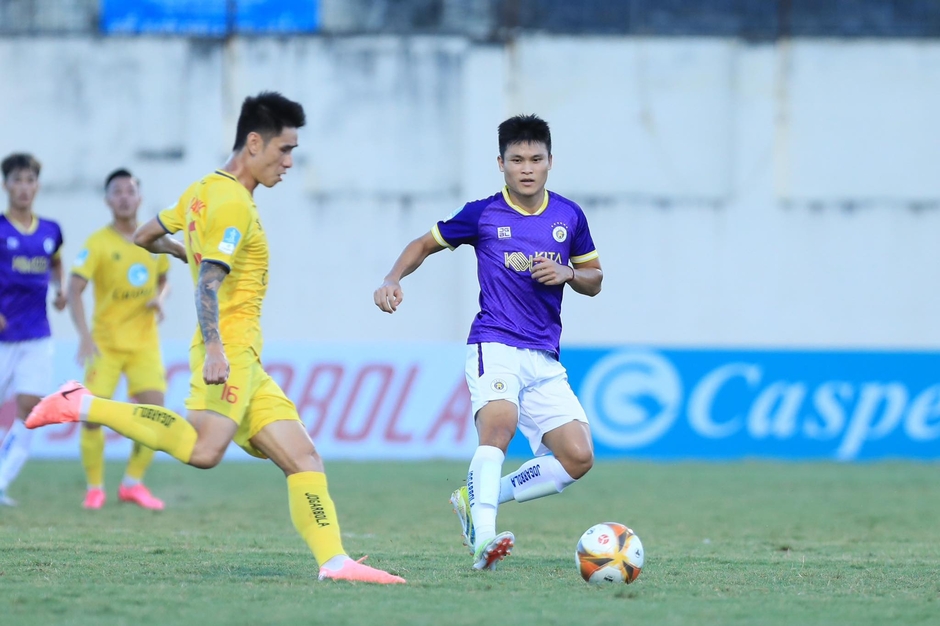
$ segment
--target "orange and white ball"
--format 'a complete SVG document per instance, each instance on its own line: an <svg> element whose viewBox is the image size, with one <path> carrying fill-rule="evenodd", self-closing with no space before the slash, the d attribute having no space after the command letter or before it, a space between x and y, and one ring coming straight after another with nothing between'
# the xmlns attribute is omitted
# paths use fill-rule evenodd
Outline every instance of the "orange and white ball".
<svg viewBox="0 0 940 626"><path fill-rule="evenodd" d="M638 578L644 563L644 549L638 536L629 528L623 524L608 522L593 526L582 535L576 549L576 564L584 580L590 583L615 582L632 583Z"/></svg>

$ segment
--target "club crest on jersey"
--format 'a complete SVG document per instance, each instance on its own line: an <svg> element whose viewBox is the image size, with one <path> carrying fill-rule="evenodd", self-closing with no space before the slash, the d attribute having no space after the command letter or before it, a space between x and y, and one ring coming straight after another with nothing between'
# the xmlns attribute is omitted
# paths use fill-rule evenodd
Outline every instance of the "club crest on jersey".
<svg viewBox="0 0 940 626"><path fill-rule="evenodd" d="M43 242L43 247L46 253L51 255L55 250L55 244L54 240L50 238L46 238Z"/></svg>
<svg viewBox="0 0 940 626"><path fill-rule="evenodd" d="M19 242L17 238L12 236L7 238L6 243L8 250L15 250L19 247Z"/></svg>
<svg viewBox="0 0 940 626"><path fill-rule="evenodd" d="M501 393L505 391L507 386L505 382L499 379L494 379L491 384L492 389L497 392Z"/></svg>
<svg viewBox="0 0 940 626"><path fill-rule="evenodd" d="M497 231L498 239L506 239L511 238L511 227L498 227Z"/></svg>
<svg viewBox="0 0 940 626"><path fill-rule="evenodd" d="M233 254L241 238L241 233L236 227L230 227L225 230L222 240L218 246L218 250L229 255Z"/></svg>
<svg viewBox="0 0 940 626"><path fill-rule="evenodd" d="M560 243L565 241L567 239L568 233L566 226L562 223L554 223L553 226L552 234L555 241Z"/></svg>
<svg viewBox="0 0 940 626"><path fill-rule="evenodd" d="M141 287L146 283L149 277L149 273L146 267L139 263L135 263L129 268L127 276L128 280L133 287Z"/></svg>

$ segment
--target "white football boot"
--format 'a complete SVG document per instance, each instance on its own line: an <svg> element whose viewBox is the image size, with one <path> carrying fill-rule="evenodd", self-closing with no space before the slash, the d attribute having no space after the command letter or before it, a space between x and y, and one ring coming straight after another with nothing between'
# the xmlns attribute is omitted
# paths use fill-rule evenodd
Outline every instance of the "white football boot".
<svg viewBox="0 0 940 626"><path fill-rule="evenodd" d="M497 535L488 541L483 542L475 549L473 568L479 570L495 570L498 562L511 554L511 551L514 546L514 535L510 532L506 531Z"/></svg>
<svg viewBox="0 0 940 626"><path fill-rule="evenodd" d="M468 490L466 486L462 486L453 492L450 499L453 509L461 524L461 530L463 537L464 545L468 547L470 553L474 555L475 547L475 532L469 502Z"/></svg>

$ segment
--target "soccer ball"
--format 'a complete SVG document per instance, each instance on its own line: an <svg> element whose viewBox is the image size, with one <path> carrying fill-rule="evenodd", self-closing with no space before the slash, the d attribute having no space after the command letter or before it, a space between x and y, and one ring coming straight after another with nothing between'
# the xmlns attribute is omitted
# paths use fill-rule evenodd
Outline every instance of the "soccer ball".
<svg viewBox="0 0 940 626"><path fill-rule="evenodd" d="M576 564L583 579L590 583L615 582L631 583L639 577L644 561L644 549L638 536L629 528L623 524L608 522L593 526L582 535L578 543L575 556Z"/></svg>

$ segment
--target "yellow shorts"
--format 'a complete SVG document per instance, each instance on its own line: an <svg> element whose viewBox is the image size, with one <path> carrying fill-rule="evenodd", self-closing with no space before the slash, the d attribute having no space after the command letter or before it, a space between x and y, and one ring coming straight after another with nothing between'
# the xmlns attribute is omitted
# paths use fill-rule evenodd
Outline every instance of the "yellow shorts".
<svg viewBox="0 0 940 626"><path fill-rule="evenodd" d="M143 391L166 392L166 382L165 371L159 345L132 351L116 351L99 348L100 353L86 365L84 384L96 397L111 398L117 388L122 374L127 377L128 395L132 397Z"/></svg>
<svg viewBox="0 0 940 626"><path fill-rule="evenodd" d="M191 370L190 393L184 404L188 410L209 410L229 418L238 423L238 429L233 440L248 453L259 458L268 458L249 441L268 424L283 420L301 421L295 406L287 397L278 385L264 370L257 354L249 347L226 346L226 355L229 360L230 372L227 382L223 385L206 385L203 379L203 368L205 360L205 346L200 344L190 348L190 366Z"/></svg>

